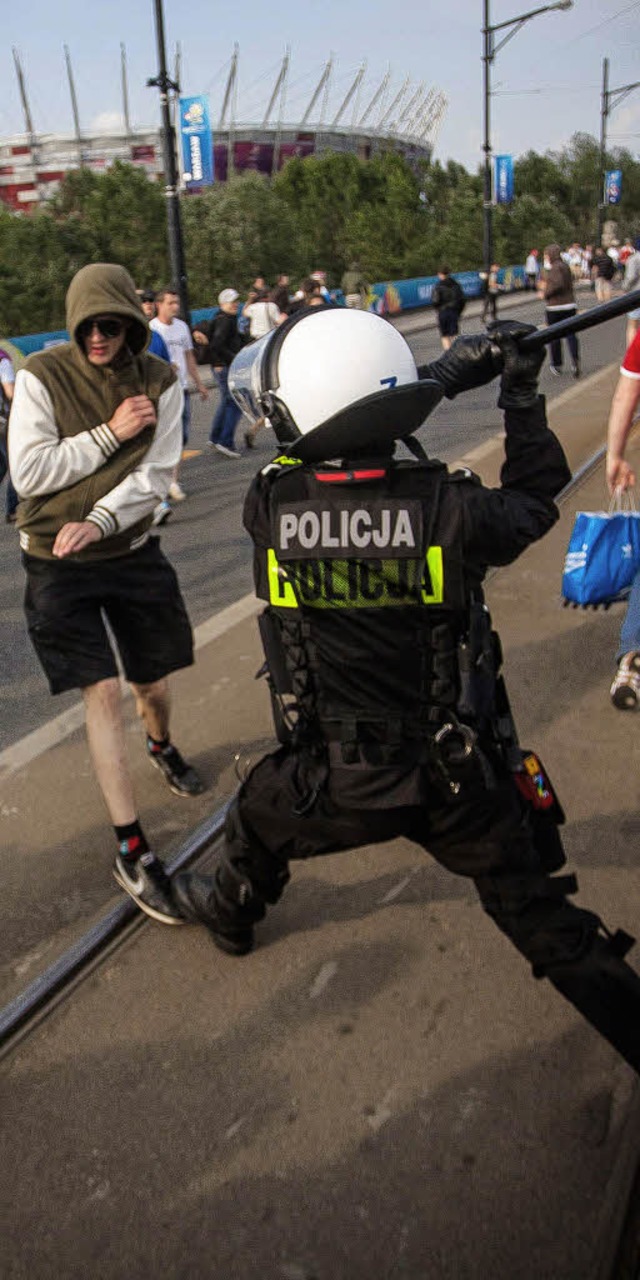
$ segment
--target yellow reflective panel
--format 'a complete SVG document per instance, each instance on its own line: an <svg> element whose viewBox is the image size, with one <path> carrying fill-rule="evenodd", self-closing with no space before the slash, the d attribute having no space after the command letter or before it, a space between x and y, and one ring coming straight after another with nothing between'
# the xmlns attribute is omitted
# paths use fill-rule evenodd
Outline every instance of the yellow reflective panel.
<svg viewBox="0 0 640 1280"><path fill-rule="evenodd" d="M285 572L280 566L273 549L269 548L267 552L267 565L270 603L275 606L293 608L297 608L298 604L295 593L287 579Z"/></svg>
<svg viewBox="0 0 640 1280"><path fill-rule="evenodd" d="M426 567L427 571L422 589L422 599L425 604L441 604L444 600L444 575L442 547L438 546L432 546L427 549L426 558ZM427 589L428 579L431 589L430 593Z"/></svg>

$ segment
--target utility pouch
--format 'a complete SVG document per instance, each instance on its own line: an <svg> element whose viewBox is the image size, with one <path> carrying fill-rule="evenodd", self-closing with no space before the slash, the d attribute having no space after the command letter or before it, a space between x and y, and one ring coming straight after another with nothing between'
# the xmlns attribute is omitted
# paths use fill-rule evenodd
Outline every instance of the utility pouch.
<svg viewBox="0 0 640 1280"><path fill-rule="evenodd" d="M281 633L280 622L276 613L268 606L257 619L268 672L275 692L281 696L293 693L291 678L286 662L285 650ZM258 675L267 674L263 666Z"/></svg>
<svg viewBox="0 0 640 1280"><path fill-rule="evenodd" d="M547 773L538 756L533 752L523 749L521 753L521 767L515 771L514 776L517 787L528 806L535 811L545 813L558 825L565 823L565 815Z"/></svg>
<svg viewBox="0 0 640 1280"><path fill-rule="evenodd" d="M280 622L275 611L267 607L259 617L258 622L265 658L265 662L256 674L256 679L266 677L269 689L274 727L277 739L284 747L293 744L298 718L299 707L293 690L290 674L286 663L285 650L281 635Z"/></svg>
<svg viewBox="0 0 640 1280"><path fill-rule="evenodd" d="M457 709L460 717L481 725L491 720L495 713L495 695L497 670L496 657L499 652L499 643L496 633L492 632L489 612L483 603L476 601L470 605L468 635L458 644L458 663L460 690Z"/></svg>

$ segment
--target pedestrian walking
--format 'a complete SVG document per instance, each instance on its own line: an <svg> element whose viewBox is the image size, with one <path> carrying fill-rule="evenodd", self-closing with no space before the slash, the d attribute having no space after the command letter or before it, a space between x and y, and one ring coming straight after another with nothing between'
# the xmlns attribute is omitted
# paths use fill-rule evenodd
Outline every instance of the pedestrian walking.
<svg viewBox="0 0 640 1280"><path fill-rule="evenodd" d="M239 306L239 294L234 288L224 288L218 296L219 310L211 322L200 324L194 332L194 340L207 345L209 357L220 398L212 421L208 443L226 457L238 459L241 455L235 444L235 431L242 413L229 393L227 382L229 365L234 357L250 339L248 334L241 334L238 329L237 318Z"/></svg>
<svg viewBox="0 0 640 1280"><path fill-rule="evenodd" d="M171 287L167 286L157 291L155 298L156 316L149 321L150 328L161 336L169 353L171 361L176 368L183 393L182 436L183 449L188 442L191 417L191 398L189 387L192 380L202 400L208 399L209 393L201 378L195 357L192 335L186 322L178 317L180 302L177 292ZM179 472L180 460L177 461L167 495L172 501L183 501L187 496L179 482Z"/></svg>
<svg viewBox="0 0 640 1280"><path fill-rule="evenodd" d="M482 323L486 324L488 319L491 323L497 321L497 300L502 288L499 277L500 268L498 263L493 263L487 276L486 285L482 311Z"/></svg>
<svg viewBox="0 0 640 1280"><path fill-rule="evenodd" d="M538 259L539 255L537 249L532 249L527 256L525 263L525 273L527 285L527 289L532 290L536 289L539 271Z"/></svg>
<svg viewBox="0 0 640 1280"><path fill-rule="evenodd" d="M254 301L244 307L243 311L248 327L246 332L251 342L257 341L275 328L286 318L284 314L280 312L277 306L270 298L269 291L265 288L255 297ZM249 449L255 448L255 442L258 432L264 425L264 417L250 423L244 434L245 445Z"/></svg>
<svg viewBox="0 0 640 1280"><path fill-rule="evenodd" d="M604 246L598 245L593 253L591 271L595 289L596 298L599 303L610 301L612 294L612 283L616 270L616 266L613 259Z"/></svg>
<svg viewBox="0 0 640 1280"><path fill-rule="evenodd" d="M83 696L89 745L94 769L116 835L115 879L149 916L170 924L180 923L162 863L150 847L139 818L128 761L118 661L132 687L145 734L148 760L161 772L173 793L185 798L200 794L204 787L195 769L185 761L170 737L168 674L193 663L192 631L174 570L161 552L158 536L150 536L155 505L167 490L182 447L183 392L174 367L146 353L150 334L132 280L122 266L92 263L73 277L66 297L68 343L31 355L17 375L9 432L10 467L20 497L19 526L26 580L25 611L30 637L53 694L79 688Z"/></svg>
<svg viewBox="0 0 640 1280"><path fill-rule="evenodd" d="M458 281L453 278L448 267L444 266L439 269L437 282L432 291L431 301L437 315L437 319L443 350L448 350L459 331L459 319L465 304L464 292Z"/></svg>
<svg viewBox="0 0 640 1280"><path fill-rule="evenodd" d="M551 244L544 249L544 267L539 284L539 293L545 304L545 318L548 326L575 315L577 310L571 269L567 263L563 261L559 244ZM550 372L558 377L563 370L562 339L555 339L550 345ZM572 375L577 379L580 375L580 360L578 339L573 332L565 337L569 349Z"/></svg>

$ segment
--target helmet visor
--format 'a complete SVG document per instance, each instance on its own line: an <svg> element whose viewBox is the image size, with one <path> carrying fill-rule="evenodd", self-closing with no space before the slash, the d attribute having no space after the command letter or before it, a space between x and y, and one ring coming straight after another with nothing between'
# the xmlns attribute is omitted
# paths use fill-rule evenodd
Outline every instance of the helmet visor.
<svg viewBox="0 0 640 1280"><path fill-rule="evenodd" d="M245 346L234 358L229 368L228 377L228 389L234 400L243 413L252 423L256 423L265 416L261 401L261 397L266 388L264 384L263 371L265 367L266 349L273 337L275 330L268 333L256 341Z"/></svg>

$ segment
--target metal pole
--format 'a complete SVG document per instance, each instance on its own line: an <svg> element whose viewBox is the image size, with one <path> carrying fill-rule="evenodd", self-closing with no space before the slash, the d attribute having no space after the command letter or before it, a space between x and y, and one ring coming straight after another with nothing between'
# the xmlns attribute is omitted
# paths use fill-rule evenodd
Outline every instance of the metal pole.
<svg viewBox="0 0 640 1280"><path fill-rule="evenodd" d="M492 233L492 185L490 123L490 71L492 55L492 34L490 26L489 0L483 0L483 91L484 113L484 139L483 143L484 159L483 220L483 264L485 272L489 273L493 256Z"/></svg>
<svg viewBox="0 0 640 1280"><path fill-rule="evenodd" d="M179 86L168 77L167 68L162 0L154 0L159 72L156 78L147 82L149 86L157 87L160 94L165 181L165 193L167 205L167 224L169 252L173 285L180 298L181 312L184 321L190 323L190 312L178 190L178 177L175 146L175 131L172 125L169 98L170 91L179 92Z"/></svg>
<svg viewBox="0 0 640 1280"><path fill-rule="evenodd" d="M601 324L640 306L640 290L636 290L589 309L589 310L555 323L545 328L541 328L517 340L518 347L525 351L535 350L571 333L576 333Z"/></svg>
<svg viewBox="0 0 640 1280"><path fill-rule="evenodd" d="M600 188L598 204L597 231L597 244L601 245L605 210L605 176L606 156L607 122L609 110L609 94L608 90L609 64L608 58L603 58L603 77L602 84L600 130L599 173Z"/></svg>

